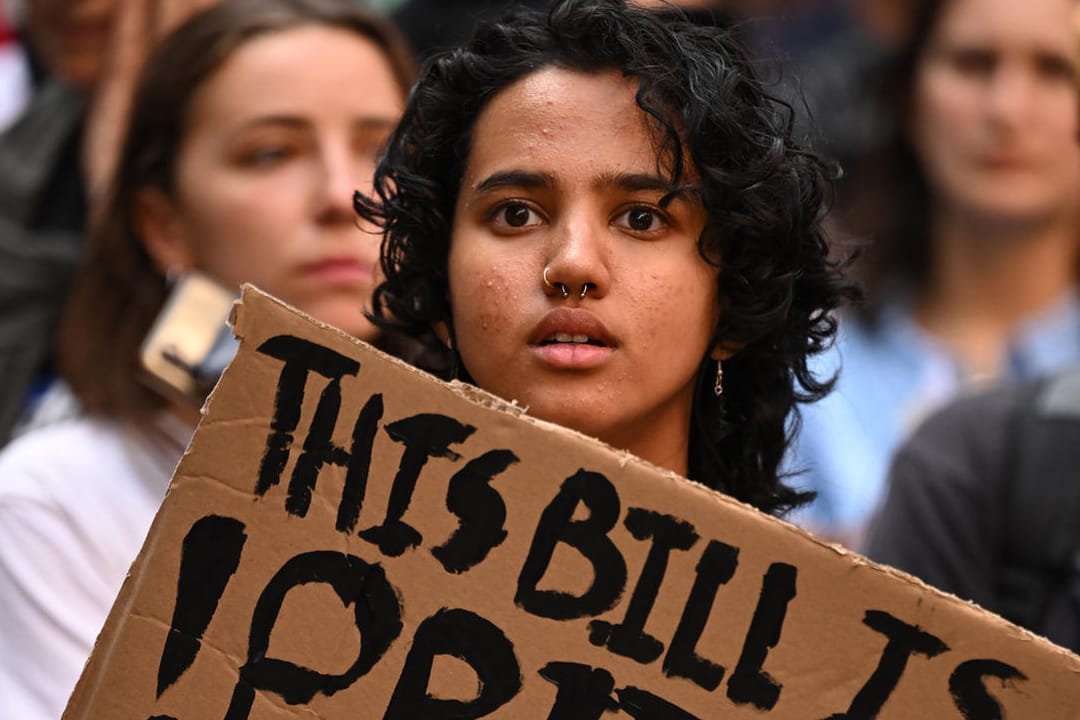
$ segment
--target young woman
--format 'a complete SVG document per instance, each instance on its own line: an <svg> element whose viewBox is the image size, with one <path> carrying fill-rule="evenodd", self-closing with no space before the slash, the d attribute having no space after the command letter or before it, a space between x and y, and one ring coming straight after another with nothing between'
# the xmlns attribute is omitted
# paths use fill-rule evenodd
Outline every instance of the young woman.
<svg viewBox="0 0 1080 720"><path fill-rule="evenodd" d="M544 14L524 12L479 28L468 46L435 59L419 82L376 173L375 196L357 195L359 215L384 227L383 282L375 292L375 317L381 326L413 334L444 360L436 369L528 406L532 415L577 429L769 511L781 512L804 499L779 481L777 466L788 442L786 420L796 400L820 397L828 386L809 372L806 358L824 347L835 329L828 314L847 290L828 259L820 224L826 180L819 162L790 139L790 112L765 95L743 53L723 30L660 16L615 0L565 0Z"/></svg>
<svg viewBox="0 0 1080 720"><path fill-rule="evenodd" d="M185 22L150 58L137 93L113 191L67 313L61 351L63 370L87 415L23 436L0 457L0 718L58 718L124 576L138 550L192 430L197 410L165 398L140 381L139 346L170 290L167 277L198 269L230 287L250 280L324 321L371 341L381 337L364 315L377 274L378 242L370 230L358 229L350 198L357 188L369 188L377 157L401 111L412 78L409 60L395 33L345 0L229 0Z"/></svg>
<svg viewBox="0 0 1080 720"><path fill-rule="evenodd" d="M882 494L888 463L895 448L928 413L964 388L1002 379L1019 380L1040 376L1080 361L1080 298L1077 293L1080 222L1080 147L1077 143L1078 123L1075 0L1034 0L1019 5L1008 0L924 0L914 5L914 28L906 48L897 57L890 84L898 135L886 154L856 173L867 192L856 212L855 233L869 239L863 268L870 302L864 314L846 319L831 367L844 366L835 393L806 414L793 469L808 469L807 487L820 493L805 522L817 529L856 543Z"/></svg>

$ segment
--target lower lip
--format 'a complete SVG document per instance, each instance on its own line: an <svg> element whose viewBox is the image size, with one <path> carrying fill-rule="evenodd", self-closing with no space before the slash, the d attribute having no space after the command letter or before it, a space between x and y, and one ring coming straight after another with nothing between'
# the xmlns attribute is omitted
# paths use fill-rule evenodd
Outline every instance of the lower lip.
<svg viewBox="0 0 1080 720"><path fill-rule="evenodd" d="M984 162L983 165L993 171L1015 171L1024 169L1027 166L1021 161L1002 158L1003 159L990 159Z"/></svg>
<svg viewBox="0 0 1080 720"><path fill-rule="evenodd" d="M533 351L545 364L558 369L586 370L598 367L606 362L613 352L613 348L586 344L566 343L553 343L553 344L533 346Z"/></svg>
<svg viewBox="0 0 1080 720"><path fill-rule="evenodd" d="M305 267L305 275L323 283L334 285L345 285L352 286L370 283L373 277L371 270L360 263L348 261L331 261Z"/></svg>

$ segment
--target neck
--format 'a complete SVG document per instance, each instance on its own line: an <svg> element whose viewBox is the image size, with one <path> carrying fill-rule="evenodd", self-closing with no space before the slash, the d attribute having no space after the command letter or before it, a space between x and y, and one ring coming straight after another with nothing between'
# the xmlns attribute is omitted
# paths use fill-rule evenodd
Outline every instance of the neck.
<svg viewBox="0 0 1080 720"><path fill-rule="evenodd" d="M690 412L688 407L684 412L674 413L657 412L652 420L644 426L636 422L610 428L600 436L601 440L613 447L626 450L658 467L674 472L685 477L688 471Z"/></svg>
<svg viewBox="0 0 1080 720"><path fill-rule="evenodd" d="M1049 219L1013 222L943 212L934 218L932 227L933 253L931 260L932 274L917 300L917 318L922 327L948 345L972 375L996 376L1003 363L1011 330L1026 319L1053 306L1075 287L1077 279L1077 229L1072 215Z"/></svg>
<svg viewBox="0 0 1080 720"><path fill-rule="evenodd" d="M169 412L193 428L197 426L201 418L201 411L193 406L189 404L178 401L171 401L168 407Z"/></svg>

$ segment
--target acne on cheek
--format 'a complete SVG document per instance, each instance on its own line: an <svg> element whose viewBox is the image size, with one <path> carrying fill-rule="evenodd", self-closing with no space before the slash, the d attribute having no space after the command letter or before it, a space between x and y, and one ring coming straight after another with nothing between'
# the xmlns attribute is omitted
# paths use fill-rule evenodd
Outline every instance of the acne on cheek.
<svg viewBox="0 0 1080 720"><path fill-rule="evenodd" d="M476 295L482 309L477 315L480 321L480 327L483 332L496 334L501 332L506 326L508 319L506 309L516 307L516 297L507 281L493 268L489 275L480 284L477 290Z"/></svg>

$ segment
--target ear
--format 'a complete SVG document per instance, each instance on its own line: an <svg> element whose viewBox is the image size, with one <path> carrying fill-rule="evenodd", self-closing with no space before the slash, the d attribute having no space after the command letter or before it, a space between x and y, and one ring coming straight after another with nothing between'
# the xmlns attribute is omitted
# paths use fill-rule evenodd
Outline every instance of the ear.
<svg viewBox="0 0 1080 720"><path fill-rule="evenodd" d="M181 224L177 210L172 200L159 187L146 187L135 192L132 222L137 235L157 269L164 275L170 272L184 271L193 267L195 263L191 245Z"/></svg>
<svg viewBox="0 0 1080 720"><path fill-rule="evenodd" d="M710 356L713 360L720 361L728 360L742 349L744 345L740 343L723 342L714 346L710 352Z"/></svg>

